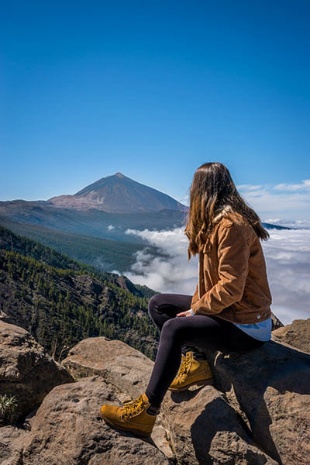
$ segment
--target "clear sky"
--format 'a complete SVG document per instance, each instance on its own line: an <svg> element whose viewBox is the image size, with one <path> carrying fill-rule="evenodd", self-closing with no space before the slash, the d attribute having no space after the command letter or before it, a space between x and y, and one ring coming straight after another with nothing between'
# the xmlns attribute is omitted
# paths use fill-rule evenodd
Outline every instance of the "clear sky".
<svg viewBox="0 0 310 465"><path fill-rule="evenodd" d="M0 200L24 199L29 200L47 199L55 195L73 194L92 182L119 171L132 179L160 190L181 201L185 199L194 170L205 161L220 161L227 165L245 197L264 219L292 219L310 222L310 72L310 0L304 0L74 0L9 0L0 3Z"/></svg>

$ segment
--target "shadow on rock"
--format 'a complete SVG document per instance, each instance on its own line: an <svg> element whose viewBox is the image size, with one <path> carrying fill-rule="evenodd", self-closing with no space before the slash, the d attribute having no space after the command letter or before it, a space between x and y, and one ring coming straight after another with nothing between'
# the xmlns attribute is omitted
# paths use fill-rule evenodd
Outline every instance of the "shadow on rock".
<svg viewBox="0 0 310 465"><path fill-rule="evenodd" d="M236 399L242 412L244 412L255 441L263 450L280 464L306 463L307 447L309 440L310 423L309 419L310 405L310 356L293 348L273 342L268 342L260 348L243 354L218 352L214 356L215 378L219 389L225 393L229 393L228 397Z"/></svg>

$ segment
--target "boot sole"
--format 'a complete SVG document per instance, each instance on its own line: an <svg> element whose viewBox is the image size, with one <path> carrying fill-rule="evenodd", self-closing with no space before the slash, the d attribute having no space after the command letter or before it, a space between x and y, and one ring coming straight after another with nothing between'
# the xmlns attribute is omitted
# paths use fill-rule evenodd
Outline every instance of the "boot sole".
<svg viewBox="0 0 310 465"><path fill-rule="evenodd" d="M99 413L99 418L105 421L106 424L113 429L120 432L126 432L134 434L136 436L143 438L149 438L151 434L151 431L150 433L144 432L138 430L126 428L122 428L122 426L116 425L110 421L100 414Z"/></svg>
<svg viewBox="0 0 310 465"><path fill-rule="evenodd" d="M180 392L188 390L191 386L203 387L204 386L208 385L212 385L214 384L214 380L213 378L209 378L209 379L197 381L193 382L179 388L173 388L169 387L168 389L172 392Z"/></svg>

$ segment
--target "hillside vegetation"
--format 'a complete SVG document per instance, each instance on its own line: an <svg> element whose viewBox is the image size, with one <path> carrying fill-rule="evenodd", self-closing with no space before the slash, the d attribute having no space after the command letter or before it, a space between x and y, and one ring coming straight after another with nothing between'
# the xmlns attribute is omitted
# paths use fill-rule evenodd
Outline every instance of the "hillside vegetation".
<svg viewBox="0 0 310 465"><path fill-rule="evenodd" d="M0 202L0 225L20 235L33 239L78 261L94 267L100 271L112 272L116 270L122 273L128 271L135 262L135 253L147 246L152 253L160 255L161 252L138 236L125 234L128 229L142 230L147 229L171 229L183 225L184 213L177 211L165 211L150 213L124 214L113 214L95 210L87 211L79 211L54 208L49 205L23 202Z"/></svg>
<svg viewBox="0 0 310 465"><path fill-rule="evenodd" d="M126 278L115 274L101 273L89 267L80 264L59 253L36 242L19 236L0 226L0 312L5 321L25 327L47 351L59 358L64 357L72 346L86 337L102 336L123 341L153 358L156 344L156 332L147 313L147 302L153 291L143 287L135 286Z"/></svg>

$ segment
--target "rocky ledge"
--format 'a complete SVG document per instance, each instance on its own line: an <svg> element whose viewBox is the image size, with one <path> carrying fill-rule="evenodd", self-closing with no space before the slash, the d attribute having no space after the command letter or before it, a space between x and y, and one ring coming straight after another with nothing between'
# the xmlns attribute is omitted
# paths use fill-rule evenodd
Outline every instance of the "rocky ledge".
<svg viewBox="0 0 310 465"><path fill-rule="evenodd" d="M119 341L111 341L102 337L84 340L74 347L61 365L50 358L25 330L0 321L0 397L14 395L18 407L14 414L15 427L5 423L3 416L0 431L0 465L121 465L125 463L139 465L305 465L309 463L310 449L310 362L309 347L310 319L274 331L273 341L249 353L228 354L216 351L207 354L214 371L215 385L180 393L168 394L150 440L142 440L131 435L114 431L97 418L98 409L103 402L119 402L136 397L145 389L153 364L147 357Z"/></svg>

